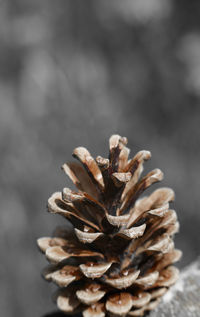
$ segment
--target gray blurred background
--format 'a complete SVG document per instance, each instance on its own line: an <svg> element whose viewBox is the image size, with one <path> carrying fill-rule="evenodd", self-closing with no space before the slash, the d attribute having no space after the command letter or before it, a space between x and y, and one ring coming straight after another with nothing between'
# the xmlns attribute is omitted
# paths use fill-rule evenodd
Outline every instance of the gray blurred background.
<svg viewBox="0 0 200 317"><path fill-rule="evenodd" d="M2 317L41 317L56 309L51 300L53 286L44 282L39 275L46 262L44 258L38 251L35 240L41 236L50 235L53 229L65 220L46 212L46 202L51 193L71 184L59 167L66 161L70 160L73 148L80 145L86 146L93 155L108 155L108 138L114 132L128 137L132 155L143 148L152 152L151 162L146 164L146 171L156 167L161 168L165 174L163 185L172 187L177 192L174 207L177 211L182 228L176 239L176 246L184 251L184 255L180 267L185 266L199 255L200 233L200 161L200 0L92 0L82 1L73 0L41 1L21 0L9 1L0 1L0 168L1 172L0 181L1 188L0 237L1 254L0 265L0 306Z"/></svg>

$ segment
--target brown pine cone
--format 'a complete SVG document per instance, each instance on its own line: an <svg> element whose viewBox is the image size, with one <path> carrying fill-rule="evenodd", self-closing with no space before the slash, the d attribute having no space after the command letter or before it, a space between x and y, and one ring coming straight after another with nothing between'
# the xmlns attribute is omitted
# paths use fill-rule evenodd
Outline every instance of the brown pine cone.
<svg viewBox="0 0 200 317"><path fill-rule="evenodd" d="M163 179L163 173L158 169L153 170L145 176L141 177L144 161L150 159L151 155L149 151L141 151L136 154L133 159L128 160L129 150L126 146L127 139L118 135L112 135L109 141L110 147L109 160L98 156L95 160L85 148L79 147L74 150L73 155L79 162L68 163L63 165L64 170L79 190L76 192L64 187L63 192L55 192L48 201L48 208L49 212L62 215L73 224L73 229L57 229L52 239L46 237L38 239L39 248L43 251L51 264L44 271L45 279L55 282L60 288L56 295L57 305L63 312L70 313L82 312L84 317L102 317L106 315L143 316L145 312L154 309L157 305L162 295L167 291L168 287L175 283L178 277L178 269L171 265L180 259L181 251L174 249L173 235L178 231L179 225L175 211L169 208L169 202L174 199L174 191L168 188L161 188L156 190L148 196L138 197L151 185Z"/></svg>

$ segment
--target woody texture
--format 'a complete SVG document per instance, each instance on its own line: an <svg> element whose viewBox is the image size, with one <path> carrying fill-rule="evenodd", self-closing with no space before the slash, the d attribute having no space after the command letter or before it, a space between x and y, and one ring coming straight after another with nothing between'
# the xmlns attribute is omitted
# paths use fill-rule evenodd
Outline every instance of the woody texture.
<svg viewBox="0 0 200 317"><path fill-rule="evenodd" d="M63 169L77 187L77 192L65 187L62 192L55 192L48 200L48 209L50 213L59 214L68 220L72 225L65 228L57 228L53 237L45 237L38 239L38 246L45 255L50 264L43 272L44 278L57 284L59 288L55 296L58 308L65 313L72 314L82 312L84 317L125 316L143 316L157 306L161 298L167 291L169 287L178 280L178 269L172 265L181 258L181 251L174 249L173 236L179 229L176 212L169 208L169 204L174 198L174 191L169 188L158 188L146 197L143 193L151 185L162 180L163 174L159 168L149 172L146 176L142 176L144 162L150 159L151 155L150 151L140 151L130 160L127 145L127 139L118 135L112 135L109 141L109 159L98 156L95 160L85 147L79 147L74 150L73 155L77 160L63 165Z"/></svg>

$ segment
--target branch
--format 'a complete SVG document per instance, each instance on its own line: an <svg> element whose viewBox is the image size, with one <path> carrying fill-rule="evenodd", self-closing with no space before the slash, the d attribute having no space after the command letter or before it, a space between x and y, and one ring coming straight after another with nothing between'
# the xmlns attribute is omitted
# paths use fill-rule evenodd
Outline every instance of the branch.
<svg viewBox="0 0 200 317"><path fill-rule="evenodd" d="M180 277L177 283L172 287L170 289L164 296L160 304L155 310L150 313L148 317L200 317L200 257L198 260L190 265L185 269L181 272Z"/></svg>

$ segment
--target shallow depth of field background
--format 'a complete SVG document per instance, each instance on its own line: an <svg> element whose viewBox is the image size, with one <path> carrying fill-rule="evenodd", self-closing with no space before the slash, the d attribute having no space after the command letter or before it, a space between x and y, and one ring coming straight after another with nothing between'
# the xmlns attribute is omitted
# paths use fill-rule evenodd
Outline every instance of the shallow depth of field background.
<svg viewBox="0 0 200 317"><path fill-rule="evenodd" d="M51 297L54 287L44 282L40 276L40 271L47 263L36 247L36 238L50 235L55 226L65 221L58 216L51 215L46 212L46 202L51 193L71 184L59 167L66 161L70 160L73 148L80 145L86 146L94 155L108 155L108 138L114 132L128 137L132 155L139 150L144 149L152 151L152 161L146 164L146 171L156 167L161 168L166 176L163 185L172 187L177 192L174 207L177 211L182 229L176 239L176 246L184 251L184 255L179 267L184 267L199 255L200 239L200 77L200 0L122 0L89 0L85 1L69 0L46 1L16 0L0 2L0 184L0 244L1 248L0 271L0 309L2 317L41 317L55 310Z"/></svg>

